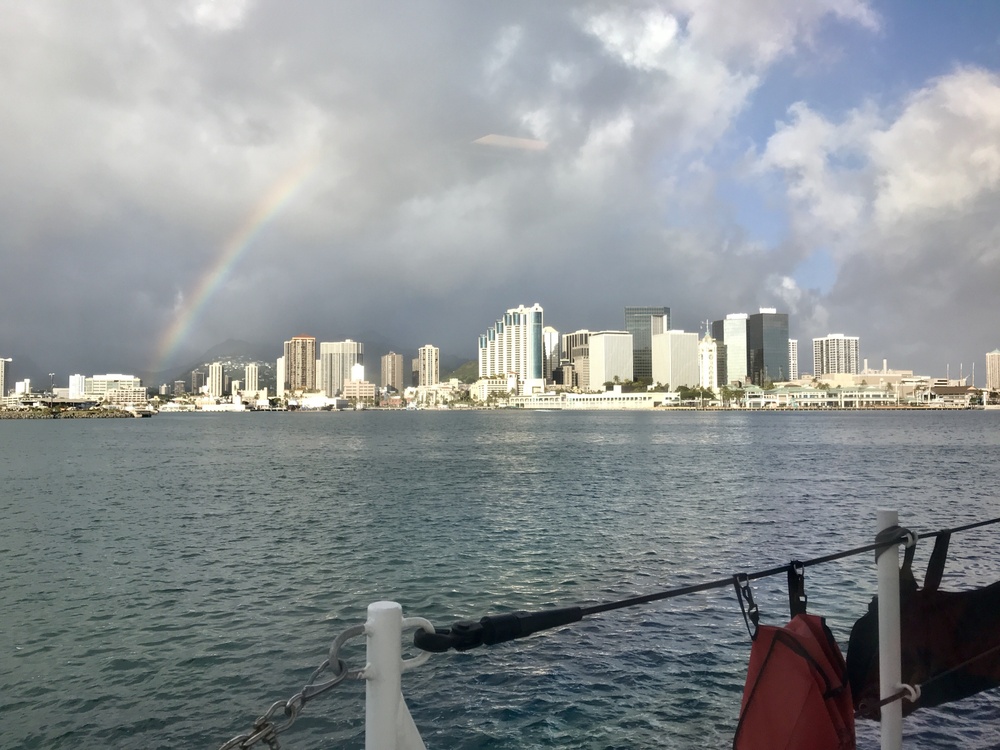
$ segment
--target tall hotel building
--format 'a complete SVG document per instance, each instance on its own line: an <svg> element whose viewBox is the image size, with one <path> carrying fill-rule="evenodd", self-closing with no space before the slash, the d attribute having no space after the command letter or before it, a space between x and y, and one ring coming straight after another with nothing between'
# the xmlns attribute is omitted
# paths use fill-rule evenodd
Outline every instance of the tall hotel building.
<svg viewBox="0 0 1000 750"><path fill-rule="evenodd" d="M405 383L403 377L403 355L394 352L390 352L381 358L381 387L386 388L392 388L397 391L402 391L405 387Z"/></svg>
<svg viewBox="0 0 1000 750"><path fill-rule="evenodd" d="M823 375L840 373L853 374L859 374L859 337L846 336L839 334L829 334L825 337L813 339L813 375L818 378Z"/></svg>
<svg viewBox="0 0 1000 750"><path fill-rule="evenodd" d="M440 381L439 362L440 356L440 348L430 345L426 345L418 349L418 386L429 386L438 384Z"/></svg>
<svg viewBox="0 0 1000 750"><path fill-rule="evenodd" d="M652 377L651 354L651 335L670 329L670 308L665 306L626 306L624 310L625 330L632 334L633 354L633 379L651 381Z"/></svg>
<svg viewBox="0 0 1000 750"><path fill-rule="evenodd" d="M521 393L531 393L544 387L543 308L537 303L530 307L521 306L510 309L483 334L479 336L479 355L478 370L480 378L499 376L516 375Z"/></svg>
<svg viewBox="0 0 1000 750"><path fill-rule="evenodd" d="M259 371L257 363L250 363L245 368L245 381L244 390L248 392L255 392L259 390Z"/></svg>
<svg viewBox="0 0 1000 750"><path fill-rule="evenodd" d="M224 392L224 373L223 366L220 362L216 362L209 365L208 380L208 394L217 398L222 396Z"/></svg>
<svg viewBox="0 0 1000 750"><path fill-rule="evenodd" d="M986 354L986 389L990 391L1000 391L1000 349L996 349Z"/></svg>
<svg viewBox="0 0 1000 750"><path fill-rule="evenodd" d="M789 371L788 380L796 380L799 378L798 355L798 339L789 339Z"/></svg>
<svg viewBox="0 0 1000 750"><path fill-rule="evenodd" d="M779 313L773 308L760 308L759 313L749 315L747 322L747 344L749 380L760 387L769 381L783 381L789 378L789 326L787 313Z"/></svg>
<svg viewBox="0 0 1000 750"><path fill-rule="evenodd" d="M315 337L299 335L284 343L283 382L284 390L297 391L316 391L316 341Z"/></svg>
<svg viewBox="0 0 1000 750"><path fill-rule="evenodd" d="M322 382L318 383L318 388L331 398L339 394L343 389L345 382L352 379L352 367L357 364L364 364L364 347L362 343L348 339L341 342L320 342L320 366Z"/></svg>

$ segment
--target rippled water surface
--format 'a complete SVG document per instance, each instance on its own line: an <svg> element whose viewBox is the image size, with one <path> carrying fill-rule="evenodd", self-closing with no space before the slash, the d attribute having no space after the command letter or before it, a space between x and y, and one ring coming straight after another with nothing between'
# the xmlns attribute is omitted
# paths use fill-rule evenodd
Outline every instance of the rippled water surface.
<svg viewBox="0 0 1000 750"><path fill-rule="evenodd" d="M602 602L826 554L872 541L876 507L897 507L903 524L922 532L998 516L1000 412L870 414L364 412L161 416L144 420L0 421L0 617L0 746L23 748L213 748L248 727L270 704L298 692L342 629L364 621L367 603L388 598L439 624L505 611ZM439 656L403 678L408 704L429 748L716 748L731 744L749 650L747 633L731 588L591 617L570 627L491 648ZM906 747L994 747L1000 724L1000 696L995 692L906 718ZM345 683L310 703L282 740L282 748L362 748L364 685ZM842 645L876 587L871 554L807 570L810 610L824 615ZM957 589L1000 579L995 527L955 536L943 587ZM788 618L784 581L773 577L754 586L764 621L780 625ZM860 746L878 747L875 725L860 724ZM923 568L931 544L918 546L917 566ZM347 659L359 666L362 652L354 648Z"/></svg>

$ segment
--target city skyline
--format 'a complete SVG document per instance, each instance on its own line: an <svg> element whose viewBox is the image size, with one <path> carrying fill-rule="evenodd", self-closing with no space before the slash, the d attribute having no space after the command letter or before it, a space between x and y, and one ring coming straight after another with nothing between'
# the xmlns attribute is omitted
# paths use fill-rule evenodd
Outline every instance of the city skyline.
<svg viewBox="0 0 1000 750"><path fill-rule="evenodd" d="M463 355L494 314L516 300L540 300L555 329L618 330L626 304L669 304L673 327L690 331L728 311L773 306L790 315L805 356L811 339L839 330L860 334L871 356L922 372L958 371L1000 344L995 216L1000 212L1000 5L861 0L592 3L419 3L400 9L372 3L343 8L312 0L283 6L242 0L161 4L9 3L0 7L0 46L16 64L0 66L0 350L15 372L31 358L42 372L176 372L226 338L279 343L304 330L326 341L387 339L392 349L408 352L431 340L444 356Z"/></svg>

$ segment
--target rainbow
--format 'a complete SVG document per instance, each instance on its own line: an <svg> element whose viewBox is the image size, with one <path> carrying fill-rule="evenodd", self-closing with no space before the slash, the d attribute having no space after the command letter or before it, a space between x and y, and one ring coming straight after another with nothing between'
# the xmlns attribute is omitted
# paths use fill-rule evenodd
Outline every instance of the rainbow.
<svg viewBox="0 0 1000 750"><path fill-rule="evenodd" d="M188 335L209 300L220 287L234 267L266 226L287 207L317 167L319 162L315 155L310 155L286 172L273 184L240 225L225 241L218 256L197 282L192 292L185 296L182 306L175 313L175 317L160 339L156 351L152 372L160 372Z"/></svg>

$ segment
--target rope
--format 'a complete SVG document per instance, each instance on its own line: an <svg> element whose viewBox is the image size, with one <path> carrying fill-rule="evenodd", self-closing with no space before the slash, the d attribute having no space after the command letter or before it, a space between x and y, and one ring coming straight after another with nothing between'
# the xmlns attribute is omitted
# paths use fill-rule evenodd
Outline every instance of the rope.
<svg viewBox="0 0 1000 750"><path fill-rule="evenodd" d="M478 621L459 621L451 628L436 628L434 634L418 628L414 637L415 646L426 651L443 652L451 648L462 651L524 637L533 633L579 621L583 617L725 587L733 586L735 575L718 579L584 607L578 606L532 612L518 612L502 615L487 616ZM917 535L900 528L896 533L873 543L797 562L803 568L822 564L873 551L878 553L899 544L904 543L911 547ZM1000 523L1000 517L921 535L924 539L944 534L951 534ZM740 579L749 581L787 573L788 564L739 575Z"/></svg>

